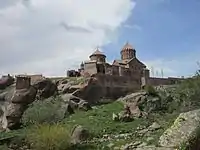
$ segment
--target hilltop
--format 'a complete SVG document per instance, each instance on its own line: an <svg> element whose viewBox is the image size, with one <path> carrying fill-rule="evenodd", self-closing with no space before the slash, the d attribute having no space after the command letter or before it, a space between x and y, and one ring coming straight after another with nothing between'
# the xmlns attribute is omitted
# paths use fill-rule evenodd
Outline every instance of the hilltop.
<svg viewBox="0 0 200 150"><path fill-rule="evenodd" d="M23 79L23 84L19 84L16 79L12 80L5 88L0 90L1 110L1 121L2 131L0 134L1 148L13 150L18 149L29 150L37 149L58 150L83 149L87 150L98 149L122 149L126 150L131 149L153 149L159 150L164 149L197 149L200 117L199 108L200 104L198 98L200 93L199 89L200 77L198 75L193 78L185 80L175 85L161 86L154 87L146 85L145 89L134 92L127 93L120 96L116 94L120 91L113 93L115 97L105 98L106 92L100 88L98 78L93 77L89 78L78 77L51 79L43 78L27 85L25 81L29 81L29 77L20 77L17 79ZM22 86L28 87L26 90Z"/></svg>

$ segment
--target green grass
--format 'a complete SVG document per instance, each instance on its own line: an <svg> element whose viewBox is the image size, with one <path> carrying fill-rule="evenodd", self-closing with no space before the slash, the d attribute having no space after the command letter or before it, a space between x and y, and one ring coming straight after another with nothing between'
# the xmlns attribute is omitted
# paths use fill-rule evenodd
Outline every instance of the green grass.
<svg viewBox="0 0 200 150"><path fill-rule="evenodd" d="M114 103L99 106L95 109L91 110L87 112L77 112L69 118L65 119L64 121L65 125L71 128L72 127L77 124L81 125L89 129L89 130L94 138L95 137L99 138L106 134L119 135L117 134L124 133L135 133L135 132L139 126L143 126L147 127L153 123L154 122L158 122L162 127L163 128L157 131L156 131L150 136L154 138L155 139L148 144L157 144L158 139L167 128L172 124L174 120L177 116L177 114L151 114L148 119L141 118L137 119L133 120L135 121L124 123L126 122L116 122L112 120L112 113L117 113L124 109L122 103L118 102L112 102ZM146 137L140 137L136 134L130 139L124 140L126 139L115 140L111 142L116 146L119 146L124 144L127 143L139 140L140 141L146 141ZM110 143L110 141L106 141L108 142L99 142L95 143L97 149Z"/></svg>
<svg viewBox="0 0 200 150"><path fill-rule="evenodd" d="M119 113L122 109L123 111L123 106L122 104L118 102L115 102L111 104L102 105L94 109L87 112L77 112L69 118L68 117L65 121L65 123L72 126L77 124L82 125L89 129L94 135L95 136L101 136L106 133L107 134L113 133L111 134L113 134L121 132L125 132L134 131L134 127L136 127L140 124L147 124L147 122L143 122L142 119L139 119L132 122L127 123L121 122L114 122L112 119L112 114L115 113Z"/></svg>
<svg viewBox="0 0 200 150"><path fill-rule="evenodd" d="M59 124L50 125L48 124L40 124L42 125L37 125L28 130L28 132L26 138L27 143L31 144L32 149L37 150L68 150L70 146L70 132L66 128Z"/></svg>
<svg viewBox="0 0 200 150"><path fill-rule="evenodd" d="M161 135L173 122L177 115L178 114L150 114L148 119L143 118L135 119L134 121L125 123L126 122L116 122L112 120L112 113L118 113L123 110L124 107L122 103L117 101L112 103L98 106L93 109L86 112L78 111L74 114L67 118L57 123L57 125L46 123L45 122L46 126L39 126L39 128L36 128L30 124L25 128L17 131L1 134L0 138L3 139L15 137L15 139L21 139L27 137L28 142L35 143L35 147L43 149L43 147L47 147L50 145L42 145L40 141L47 141L56 135L60 141L68 135L64 134L60 134L65 130L69 132L73 129L74 125L78 124L83 126L89 130L91 136L88 140L86 144L77 145L74 149L79 150L96 150L101 149L110 143L113 143L114 145L119 147L128 143L136 141L142 141L142 142L147 140L147 136L138 136L137 134L133 134L130 139L118 139L120 140L115 139L108 141L103 142L99 141L92 142L93 138L97 138L100 139L104 134L113 135L117 135L121 133L132 133L136 133L137 127L143 126L147 127L154 122L159 123L163 128L154 132L150 135L154 139L147 143L152 144L157 144L158 139ZM50 144L54 144L55 149L64 143L61 142L59 146L51 142ZM46 109L40 109L40 114L42 114ZM49 107L49 105L45 105L42 107ZM32 110L34 106L37 108L36 105L32 105ZM26 112L31 114L30 110ZM37 122L41 125L44 123ZM35 115L35 111L31 112ZM55 131L60 131L59 134ZM108 149L107 147L103 149ZM49 115L51 116L51 112Z"/></svg>

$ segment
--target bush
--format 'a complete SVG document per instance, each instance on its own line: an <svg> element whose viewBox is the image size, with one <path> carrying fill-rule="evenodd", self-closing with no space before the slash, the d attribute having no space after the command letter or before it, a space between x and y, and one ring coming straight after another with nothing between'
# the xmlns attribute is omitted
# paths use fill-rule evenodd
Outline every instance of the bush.
<svg viewBox="0 0 200 150"><path fill-rule="evenodd" d="M178 84L177 84L175 88L168 88L163 91L159 91L159 94L162 99L162 102L167 106L165 106L168 111L171 112L175 111L182 112L198 109L200 105L199 96L200 98L200 75L198 72L194 77L190 78L184 80Z"/></svg>
<svg viewBox="0 0 200 150"><path fill-rule="evenodd" d="M69 148L70 144L70 137L69 130L58 124L51 125L47 124L43 124L41 125L37 125L28 130L28 132L26 138L26 142L31 145L31 148L35 150L66 150Z"/></svg>
<svg viewBox="0 0 200 150"><path fill-rule="evenodd" d="M199 98L200 96L200 76L198 75L192 78L184 80L174 92L177 96L181 104L181 107L186 110L183 111L185 111L192 110L198 108L199 108L200 104Z"/></svg>
<svg viewBox="0 0 200 150"><path fill-rule="evenodd" d="M8 150L10 149L6 146L8 145L0 145L0 150Z"/></svg>
<svg viewBox="0 0 200 150"><path fill-rule="evenodd" d="M65 110L61 108L62 103L61 102L59 99L51 99L49 100L41 101L37 101L32 104L25 112L22 118L22 121L23 125L28 126L28 125L44 123L55 123L60 121L64 118Z"/></svg>
<svg viewBox="0 0 200 150"><path fill-rule="evenodd" d="M145 90L149 95L156 96L158 95L158 93L154 87L149 85L147 85L146 87L145 85Z"/></svg>

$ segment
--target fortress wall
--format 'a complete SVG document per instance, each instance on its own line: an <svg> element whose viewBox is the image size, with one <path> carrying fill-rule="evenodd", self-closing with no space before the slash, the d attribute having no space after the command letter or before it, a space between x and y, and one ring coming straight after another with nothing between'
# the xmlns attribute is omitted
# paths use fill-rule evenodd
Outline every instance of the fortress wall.
<svg viewBox="0 0 200 150"><path fill-rule="evenodd" d="M164 85L168 85L175 84L183 79L179 78L170 78L172 77L166 78L160 78L150 77L148 81L148 84L153 86Z"/></svg>
<svg viewBox="0 0 200 150"><path fill-rule="evenodd" d="M101 85L101 86L108 87L124 87L138 89L139 84L138 86L138 84L133 78L124 76L107 75L103 74L97 74L93 77L97 78L97 79Z"/></svg>
<svg viewBox="0 0 200 150"><path fill-rule="evenodd" d="M31 82L31 78L29 77L21 76L17 76L16 79L16 89L28 89L30 86Z"/></svg>
<svg viewBox="0 0 200 150"><path fill-rule="evenodd" d="M93 74L97 73L96 65L97 64L92 62L89 62L85 63L85 72L89 73L90 75Z"/></svg>
<svg viewBox="0 0 200 150"><path fill-rule="evenodd" d="M38 81L42 80L44 78L42 74L37 74L35 75L28 75L31 79L31 84L33 84Z"/></svg>
<svg viewBox="0 0 200 150"><path fill-rule="evenodd" d="M122 96L124 96L128 94L129 93L136 91L140 89L140 85L133 79L129 77L121 76L108 75L102 74L96 74L95 77L96 78L101 90L99 90L105 98L109 98L116 99Z"/></svg>
<svg viewBox="0 0 200 150"><path fill-rule="evenodd" d="M133 79L128 77L118 76L109 75L103 74L96 74L92 76L88 82L88 83L82 90L75 93L73 95L80 97L86 100L91 103L94 103L101 99L113 99L115 100L120 97L136 91L140 89L141 88L139 84Z"/></svg>
<svg viewBox="0 0 200 150"><path fill-rule="evenodd" d="M42 80L43 79L44 79L43 75L41 74L27 75L20 74L22 75L17 75L20 76L31 78L30 79L31 84L30 82L31 85L38 81Z"/></svg>
<svg viewBox="0 0 200 150"><path fill-rule="evenodd" d="M91 103L94 103L101 99L102 100L107 99L111 99L115 100L120 97L124 96L130 93L135 92L141 89L141 83L136 81L138 80L131 77L119 76L118 76L103 74L95 74L91 76L86 86L80 91L74 93L73 95L84 99ZM168 85L175 84L175 82L181 80L178 78L148 78L147 82L144 83L154 86L163 85Z"/></svg>

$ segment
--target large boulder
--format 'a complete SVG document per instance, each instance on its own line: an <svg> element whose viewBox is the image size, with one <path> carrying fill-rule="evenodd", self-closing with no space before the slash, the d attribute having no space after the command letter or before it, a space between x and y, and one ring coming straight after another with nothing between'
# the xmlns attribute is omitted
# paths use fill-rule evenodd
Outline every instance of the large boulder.
<svg viewBox="0 0 200 150"><path fill-rule="evenodd" d="M0 80L0 89L4 89L9 86L13 84L14 82L14 78L9 75L7 76L3 76Z"/></svg>
<svg viewBox="0 0 200 150"><path fill-rule="evenodd" d="M64 94L66 95L62 95L61 97L63 100L64 101L68 103L73 109L79 109L77 110L87 111L91 109L92 109L91 105L86 101L78 97L74 96L71 94Z"/></svg>
<svg viewBox="0 0 200 150"><path fill-rule="evenodd" d="M7 92L2 92L4 93L0 93L0 101L5 101L6 99Z"/></svg>
<svg viewBox="0 0 200 150"><path fill-rule="evenodd" d="M42 99L49 98L49 97L54 95L57 94L57 85L54 83L49 79L45 79L41 80L37 82L33 85L37 90L38 91L37 94L37 99Z"/></svg>
<svg viewBox="0 0 200 150"><path fill-rule="evenodd" d="M146 114L148 114L152 112L157 112L161 110L162 110L163 106L162 107L161 99L158 95L154 96L150 95L146 92L138 92L127 95L123 98L118 99L118 101L121 101L125 106L129 108L130 111L132 116L135 117L140 117L145 116L146 118Z"/></svg>
<svg viewBox="0 0 200 150"><path fill-rule="evenodd" d="M26 109L27 109L28 105L34 101L38 90L31 86L29 89L22 89L9 92L6 93L1 95L2 97L1 96L2 102L1 100L2 105L1 106L1 111L0 120L1 128L6 129L16 129L20 127L20 121L23 114Z"/></svg>
<svg viewBox="0 0 200 150"><path fill-rule="evenodd" d="M58 90L58 92L62 94L69 93L69 90L71 86L71 83L68 83L64 84L60 84L57 86Z"/></svg>
<svg viewBox="0 0 200 150"><path fill-rule="evenodd" d="M189 143L193 140L197 139L199 136L200 126L199 128L200 122L200 109L192 111L190 111L185 113L181 113L170 128L166 130L160 138L159 143L161 146L166 147L176 148L180 146L181 144L185 144Z"/></svg>
<svg viewBox="0 0 200 150"><path fill-rule="evenodd" d="M33 87L28 88L30 89L24 89L16 90L14 93L12 99L11 97L11 102L13 103L24 104L22 105L27 104L28 104L32 103L35 99L37 92L37 90Z"/></svg>
<svg viewBox="0 0 200 150"><path fill-rule="evenodd" d="M6 112L6 119L7 123L5 124L7 124L6 128L12 129L16 129L20 127L20 120L23 114L27 107L26 105L18 104L11 103L7 105Z"/></svg>
<svg viewBox="0 0 200 150"><path fill-rule="evenodd" d="M89 104L93 104L97 103L100 99L104 97L105 93L105 87L102 87L97 78L93 77L90 77L87 82L79 87L76 86L75 88L73 86L72 89L76 89L72 94L73 95L82 99L87 100L87 101Z"/></svg>
<svg viewBox="0 0 200 150"><path fill-rule="evenodd" d="M78 104L78 109L80 110L87 111L92 109L92 108L87 101L83 100L80 100Z"/></svg>

